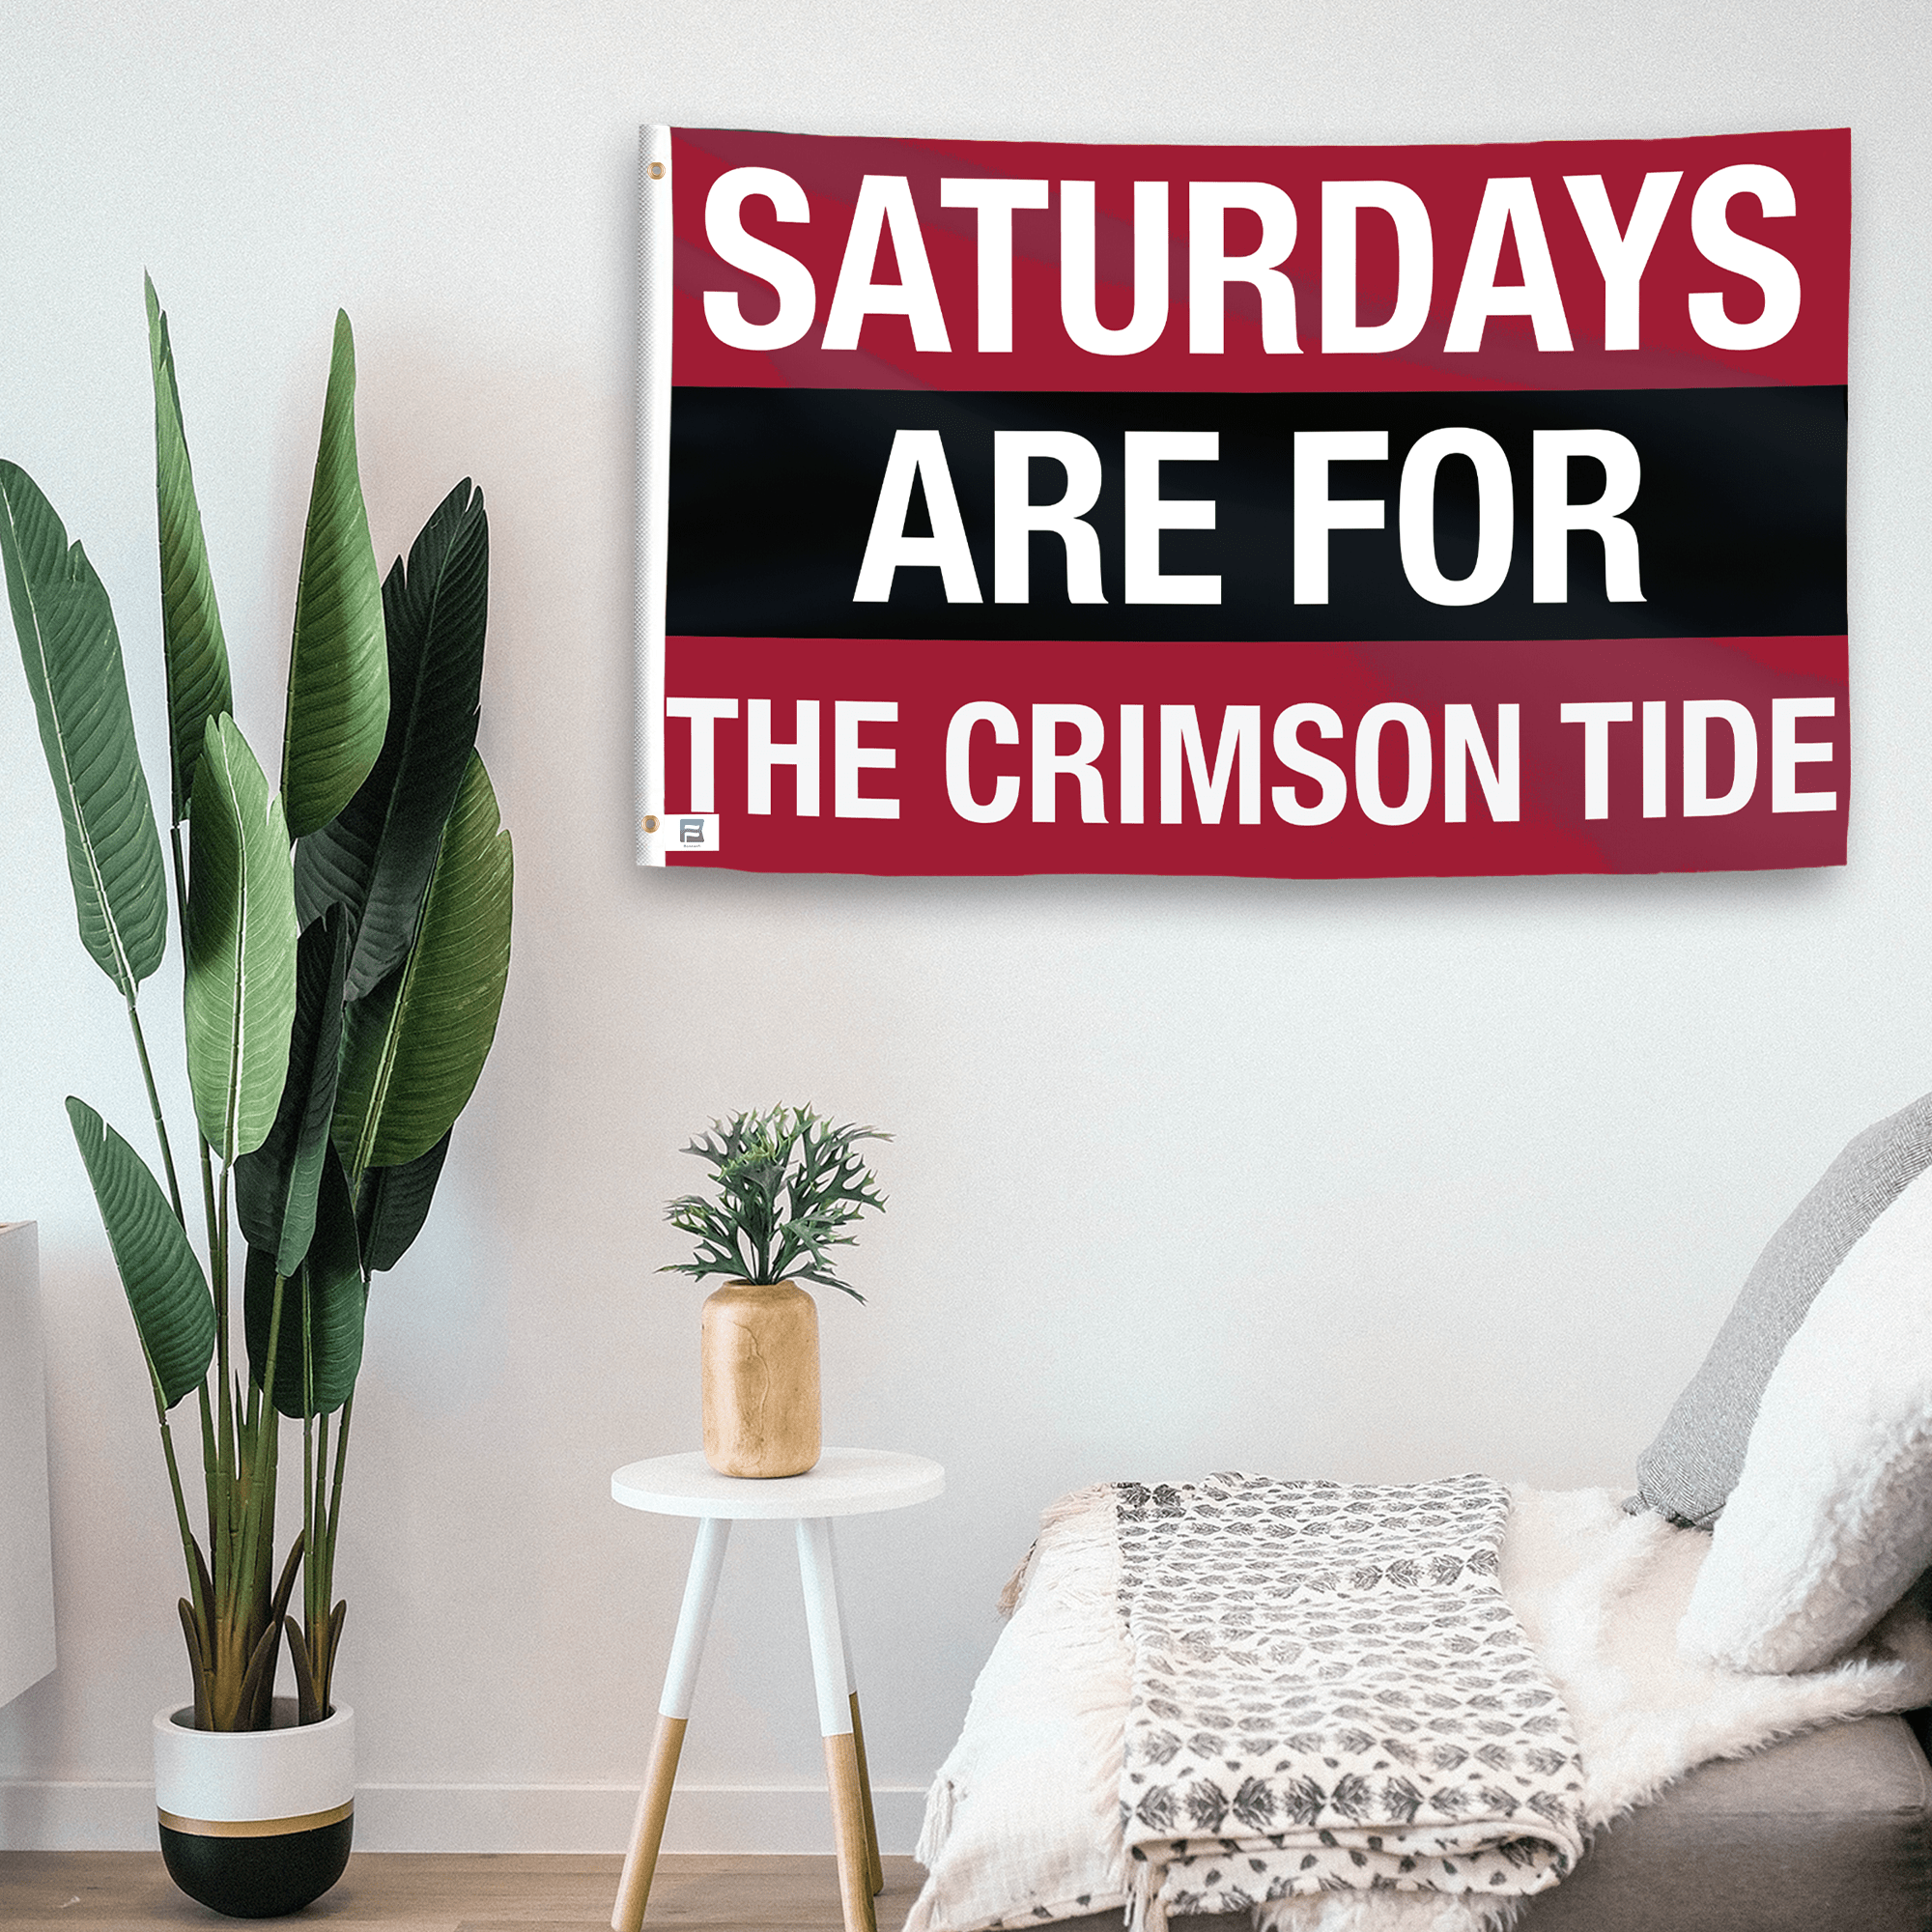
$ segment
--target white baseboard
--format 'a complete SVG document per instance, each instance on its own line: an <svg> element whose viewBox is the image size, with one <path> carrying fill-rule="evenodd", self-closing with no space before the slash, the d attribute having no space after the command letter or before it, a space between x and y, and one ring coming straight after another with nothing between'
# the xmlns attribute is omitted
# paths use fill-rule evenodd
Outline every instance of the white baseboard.
<svg viewBox="0 0 1932 1932"><path fill-rule="evenodd" d="M359 1850L408 1852L622 1852L628 1839L638 1796L636 1787L606 1785L375 1785L357 1789L355 1843ZM824 1787L714 1787L679 1785L670 1807L663 1848L669 1853L823 1854L832 1847L829 1797ZM0 1780L0 1850L147 1850L156 1842L152 1783ZM881 1849L888 1855L909 1854L918 1837L924 1793L913 1787L874 1787Z"/></svg>

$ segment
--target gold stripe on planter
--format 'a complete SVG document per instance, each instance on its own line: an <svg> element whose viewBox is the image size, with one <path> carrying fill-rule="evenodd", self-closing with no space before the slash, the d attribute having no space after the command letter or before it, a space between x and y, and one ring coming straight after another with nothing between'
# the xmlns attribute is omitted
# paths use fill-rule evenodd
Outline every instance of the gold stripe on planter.
<svg viewBox="0 0 1932 1932"><path fill-rule="evenodd" d="M328 1809L294 1817L264 1820L210 1821L184 1817L159 1809L157 1815L161 1826L176 1833L202 1837L236 1838L278 1836L324 1828L338 1823L352 1815L355 1804L353 1800Z"/></svg>

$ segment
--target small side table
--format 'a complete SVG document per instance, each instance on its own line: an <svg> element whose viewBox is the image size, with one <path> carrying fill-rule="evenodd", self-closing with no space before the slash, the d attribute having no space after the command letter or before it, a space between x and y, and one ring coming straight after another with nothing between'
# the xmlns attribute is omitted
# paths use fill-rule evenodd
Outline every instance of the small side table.
<svg viewBox="0 0 1932 1932"><path fill-rule="evenodd" d="M629 1508L700 1520L666 1679L654 1743L611 1919L612 1932L640 1932L705 1638L733 1520L757 1520L793 1521L832 1803L845 1932L876 1932L872 1898L884 1884L857 1690L838 1583L833 1519L903 1508L937 1496L944 1491L944 1468L926 1458L886 1451L827 1447L815 1468L801 1476L765 1480L729 1478L713 1471L699 1451L650 1459L620 1467L611 1479L613 1499Z"/></svg>

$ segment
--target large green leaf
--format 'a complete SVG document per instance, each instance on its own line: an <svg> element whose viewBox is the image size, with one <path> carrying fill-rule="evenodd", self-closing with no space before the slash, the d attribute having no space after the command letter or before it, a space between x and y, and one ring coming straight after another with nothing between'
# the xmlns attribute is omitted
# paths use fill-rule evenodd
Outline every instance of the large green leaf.
<svg viewBox="0 0 1932 1932"><path fill-rule="evenodd" d="M208 719L233 710L228 658L209 563L186 444L167 323L151 279L144 276L156 412L156 486L163 649L167 682L173 822L179 824L186 814Z"/></svg>
<svg viewBox="0 0 1932 1932"><path fill-rule="evenodd" d="M445 832L412 952L401 973L349 1009L333 1137L350 1174L358 1180L366 1168L402 1165L428 1151L447 1132L470 1096L494 1037L509 965L513 885L511 839L499 827L497 805L480 757L473 753Z"/></svg>
<svg viewBox="0 0 1932 1932"><path fill-rule="evenodd" d="M70 1096L66 1105L150 1369L166 1408L203 1382L214 1352L216 1332L213 1306L203 1271L158 1183L135 1151L82 1101Z"/></svg>
<svg viewBox="0 0 1932 1932"><path fill-rule="evenodd" d="M440 1142L414 1159L400 1166L370 1169L363 1176L357 1199L357 1225L365 1265L371 1273L389 1270L412 1243L425 1222L452 1137L447 1131Z"/></svg>
<svg viewBox="0 0 1932 1932"><path fill-rule="evenodd" d="M296 1419L334 1412L353 1393L361 1359L366 1293L358 1262L354 1209L339 1161L331 1151L324 1163L314 1240L304 1264L285 1281L271 1386L268 1378L269 1340L273 1322L274 1257L263 1249L249 1247L244 1278L244 1329L251 1372L281 1414ZM304 1341L311 1380L304 1394Z"/></svg>
<svg viewBox="0 0 1932 1932"><path fill-rule="evenodd" d="M298 948L296 1009L289 1048L287 1075L274 1123L259 1148L237 1160L235 1174L238 1215L248 1243L265 1251L284 1276L293 1275L307 1252L315 1227L317 1191L328 1144L336 1090L349 932L345 915L335 907L301 933Z"/></svg>
<svg viewBox="0 0 1932 1932"><path fill-rule="evenodd" d="M442 833L474 744L480 697L488 597L488 526L481 497L466 478L439 506L412 546L406 570L399 558L384 586L390 707L382 754L355 796L332 821L299 842L296 863L298 910L305 924L330 902L347 907L355 932L347 983L350 998L362 998L402 962L409 949Z"/></svg>
<svg viewBox="0 0 1932 1932"><path fill-rule="evenodd" d="M290 836L303 838L333 819L367 779L383 745L389 703L381 582L358 476L354 416L355 353L348 317L339 311L298 583L285 721L282 789Z"/></svg>
<svg viewBox="0 0 1932 1932"><path fill-rule="evenodd" d="M0 460L0 544L12 611L47 763L59 803L82 944L128 999L161 961L167 936L167 888L159 839L136 743L119 639L106 592L77 541L70 549L64 526L41 491L18 466Z"/></svg>
<svg viewBox="0 0 1932 1932"><path fill-rule="evenodd" d="M232 717L208 720L192 802L185 989L185 1039L191 1090L203 1136L225 1163L259 1147L275 1121L286 1079L296 1001L297 925L287 834L281 807Z"/></svg>

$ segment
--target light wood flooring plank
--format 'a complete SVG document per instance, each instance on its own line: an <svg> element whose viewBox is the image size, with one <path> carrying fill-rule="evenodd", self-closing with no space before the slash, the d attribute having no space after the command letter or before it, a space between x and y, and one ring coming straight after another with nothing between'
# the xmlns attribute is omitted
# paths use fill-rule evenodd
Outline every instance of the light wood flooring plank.
<svg viewBox="0 0 1932 1932"><path fill-rule="evenodd" d="M622 1860L614 1855L414 1855L356 1853L339 1886L300 1915L296 1923L352 1932L606 1932ZM13 1932L114 1932L167 1924L210 1928L237 1925L188 1901L169 1881L157 1853L0 1853L0 1923ZM644 1925L687 1932L838 1932L841 1923L836 1864L832 1858L668 1855L661 1860ZM888 1858L885 1891L875 1901L881 1932L901 1924L923 1876L914 1860Z"/></svg>

